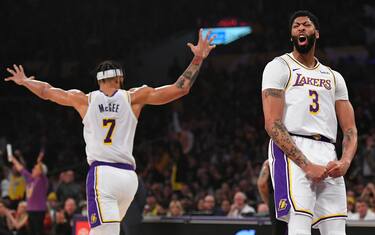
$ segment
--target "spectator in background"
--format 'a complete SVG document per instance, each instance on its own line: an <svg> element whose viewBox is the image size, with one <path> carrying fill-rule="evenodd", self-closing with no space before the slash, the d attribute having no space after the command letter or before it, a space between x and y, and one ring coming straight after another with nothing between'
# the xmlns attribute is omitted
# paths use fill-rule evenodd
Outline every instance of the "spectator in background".
<svg viewBox="0 0 375 235"><path fill-rule="evenodd" d="M67 198L64 203L64 208L56 213L56 235L63 235L70 234L72 230L73 222L73 217L76 212L77 208L76 201L72 198Z"/></svg>
<svg viewBox="0 0 375 235"><path fill-rule="evenodd" d="M9 223L7 217L8 209L3 201L0 201L0 235L12 235L12 234L9 229Z"/></svg>
<svg viewBox="0 0 375 235"><path fill-rule="evenodd" d="M57 197L58 201L64 201L68 198L74 198L76 202L79 202L82 198L81 193L81 189L80 185L75 182L75 176L74 171L70 170L69 170L62 172L60 176L60 181L61 181L56 190Z"/></svg>
<svg viewBox="0 0 375 235"><path fill-rule="evenodd" d="M180 201L176 200L172 200L169 205L169 206L167 214L168 217L175 217L182 216L184 214L184 210Z"/></svg>
<svg viewBox="0 0 375 235"><path fill-rule="evenodd" d="M225 216L227 216L229 214L231 206L230 201L225 199L225 200L222 201L221 206L221 211L220 215Z"/></svg>
<svg viewBox="0 0 375 235"><path fill-rule="evenodd" d="M44 156L44 152L40 151L37 162L33 168L31 174L13 155L12 161L16 169L25 177L27 186L26 187L27 206L27 210L29 217L29 222L30 234L35 235L41 235L43 232L43 224L46 211L47 207L46 203L47 199L48 182L47 173L47 168L42 162Z"/></svg>
<svg viewBox="0 0 375 235"><path fill-rule="evenodd" d="M9 183L8 194L10 202L10 208L12 209L16 209L19 202L25 198L26 186L26 182L24 177L17 170L15 166L13 165L12 169L9 175Z"/></svg>
<svg viewBox="0 0 375 235"><path fill-rule="evenodd" d="M165 214L165 212L164 208L162 208L157 201L154 195L148 195L146 199L146 204L144 210L144 215L147 216L158 216L164 214Z"/></svg>
<svg viewBox="0 0 375 235"><path fill-rule="evenodd" d="M1 198L7 200L9 199L9 180L7 176L8 169L6 167L2 167L1 176L1 186L0 190L1 194Z"/></svg>
<svg viewBox="0 0 375 235"><path fill-rule="evenodd" d="M47 232L52 231L52 234L55 234L56 219L56 215L58 207L58 203L56 193L54 192L52 192L48 194L47 201L47 212L44 221L44 227Z"/></svg>
<svg viewBox="0 0 375 235"><path fill-rule="evenodd" d="M350 218L348 219L353 220L375 220L375 213L368 209L368 204L365 200L361 199L358 199L356 202L355 209L356 207L356 213L352 214Z"/></svg>
<svg viewBox="0 0 375 235"><path fill-rule="evenodd" d="M27 204L25 201L21 201L18 205L17 209L14 215L13 214L9 209L6 214L9 222L9 226L10 230L14 231L14 234L19 235L28 235L28 226L27 228L28 222Z"/></svg>
<svg viewBox="0 0 375 235"><path fill-rule="evenodd" d="M233 200L234 202L231 206L231 207L230 211L228 215L229 217L240 218L247 216L253 215L255 213L255 209L252 207L246 204L246 195L242 192L237 192L235 195Z"/></svg>
<svg viewBox="0 0 375 235"><path fill-rule="evenodd" d="M219 216L217 215L222 215L219 210L216 206L216 204L215 197L212 195L206 195L204 198L204 204L203 204L205 215L214 215Z"/></svg>
<svg viewBox="0 0 375 235"><path fill-rule="evenodd" d="M363 200L371 203L372 202L374 197L375 197L375 185L372 183L368 183L363 190L361 196L359 197Z"/></svg>

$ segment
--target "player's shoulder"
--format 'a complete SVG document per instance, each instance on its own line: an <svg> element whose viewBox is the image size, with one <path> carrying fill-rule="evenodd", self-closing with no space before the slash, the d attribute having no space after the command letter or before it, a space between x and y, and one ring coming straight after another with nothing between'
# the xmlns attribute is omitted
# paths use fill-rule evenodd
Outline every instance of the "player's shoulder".
<svg viewBox="0 0 375 235"><path fill-rule="evenodd" d="M267 63L264 69L264 74L273 74L274 76L275 72L277 74L289 74L290 72L290 67L286 59L283 58L284 54L280 56L274 57L272 60Z"/></svg>
<svg viewBox="0 0 375 235"><path fill-rule="evenodd" d="M320 68L321 66L320 70L324 69L326 73L331 73L332 75L335 79L336 80L344 80L344 79L341 73L334 69L329 66L321 64Z"/></svg>
<svg viewBox="0 0 375 235"><path fill-rule="evenodd" d="M267 63L267 65L283 66L288 66L288 64L286 58L286 56L288 55L284 54L273 58L272 60Z"/></svg>
<svg viewBox="0 0 375 235"><path fill-rule="evenodd" d="M128 92L132 93L136 92L140 90L143 90L149 88L147 85L143 85L139 87L134 87L129 89Z"/></svg>

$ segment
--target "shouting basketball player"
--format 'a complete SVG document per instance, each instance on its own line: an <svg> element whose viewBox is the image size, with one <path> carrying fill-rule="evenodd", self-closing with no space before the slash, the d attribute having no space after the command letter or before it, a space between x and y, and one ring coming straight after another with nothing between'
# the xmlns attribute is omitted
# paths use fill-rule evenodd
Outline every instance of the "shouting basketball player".
<svg viewBox="0 0 375 235"><path fill-rule="evenodd" d="M269 161L275 196L275 206L277 217L288 222L288 235L311 235L311 226L319 228L322 235L345 235L346 205L346 194L343 176L348 169L355 154L357 146L357 133L353 109L348 97L348 93L344 79L339 73L320 63L315 56L316 43L319 38L319 25L317 17L307 11L298 11L291 16L290 23L291 41L293 45L293 51L276 58L267 64L264 70L262 85L262 96L266 130L271 138L269 149ZM337 128L337 118L343 132L343 149L341 159L337 159L334 144L336 140Z"/></svg>

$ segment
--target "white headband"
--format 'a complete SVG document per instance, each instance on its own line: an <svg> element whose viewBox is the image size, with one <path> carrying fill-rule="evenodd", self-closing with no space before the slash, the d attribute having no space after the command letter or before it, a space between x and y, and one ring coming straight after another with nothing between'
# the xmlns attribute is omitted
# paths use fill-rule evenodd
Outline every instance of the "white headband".
<svg viewBox="0 0 375 235"><path fill-rule="evenodd" d="M121 70L119 69L112 69L103 71L97 73L97 80L100 80L113 77L119 76L123 76L123 74Z"/></svg>

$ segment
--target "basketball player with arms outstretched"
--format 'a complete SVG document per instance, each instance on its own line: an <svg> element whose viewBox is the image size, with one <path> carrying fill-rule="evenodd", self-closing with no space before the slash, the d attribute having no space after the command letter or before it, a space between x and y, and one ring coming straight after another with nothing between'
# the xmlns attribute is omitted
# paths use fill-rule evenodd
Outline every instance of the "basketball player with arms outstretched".
<svg viewBox="0 0 375 235"><path fill-rule="evenodd" d="M346 203L346 191L343 177L348 169L355 154L357 146L357 132L353 109L348 97L348 93L345 82L341 74L322 64L315 57L316 42L319 37L319 27L318 18L308 11L298 11L291 16L290 23L291 40L294 47L292 52L278 57L268 63L264 70L262 84L262 97L266 131L271 138L269 149L269 161L275 196L275 206L277 218L288 222L288 235L311 235L311 226L319 228L322 235L345 235ZM334 145L337 133L337 118L343 133L343 149L341 159L337 159Z"/></svg>
<svg viewBox="0 0 375 235"><path fill-rule="evenodd" d="M65 106L70 106L76 109L83 120L87 159L90 166L86 183L88 207L88 218L91 228L91 235L109 235L120 234L120 222L124 216L136 192L138 183L137 176L135 172L135 160L132 153L134 137L138 118L144 105L148 104L155 105L162 105L175 100L187 94L198 76L199 70L204 60L215 46L209 44L214 40L214 36L209 39L209 32L206 37L202 39L202 30L200 30L197 45L188 44L194 55L193 60L185 71L174 84L153 88L145 86L127 91L122 89L124 77L120 67L111 62L104 62L98 66L97 76L99 90L86 94L78 90L64 90L56 88L45 82L34 80L34 77L26 77L22 66L14 65L14 69L6 69L12 76L5 79L5 81L12 81L19 85L24 86L40 98L52 101Z"/></svg>

